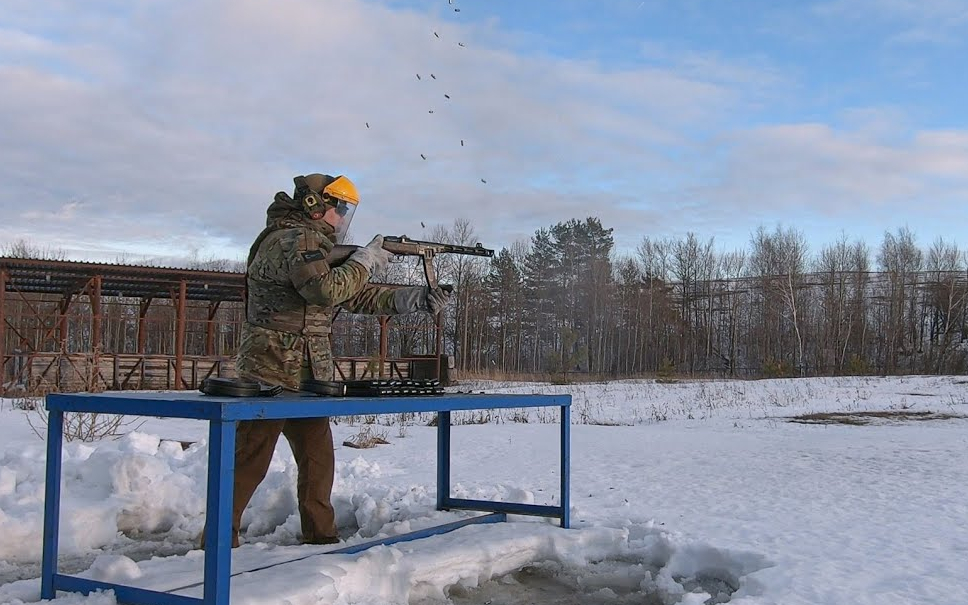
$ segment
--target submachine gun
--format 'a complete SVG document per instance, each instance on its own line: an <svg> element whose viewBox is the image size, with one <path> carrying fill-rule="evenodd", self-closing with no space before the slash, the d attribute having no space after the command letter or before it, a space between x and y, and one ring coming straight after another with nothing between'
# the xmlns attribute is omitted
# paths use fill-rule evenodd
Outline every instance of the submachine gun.
<svg viewBox="0 0 968 605"><path fill-rule="evenodd" d="M439 254L457 254L484 257L493 257L494 250L485 248L479 243L472 246L423 241L410 239L405 235L400 236L385 236L382 248L392 254L404 256L418 256L422 258L423 268L428 286L432 289L438 286L437 278L433 263L434 258ZM327 262L332 266L336 266L346 261L359 247L355 245L341 244L335 246L327 257ZM449 292L453 290L451 285L439 285L443 289Z"/></svg>

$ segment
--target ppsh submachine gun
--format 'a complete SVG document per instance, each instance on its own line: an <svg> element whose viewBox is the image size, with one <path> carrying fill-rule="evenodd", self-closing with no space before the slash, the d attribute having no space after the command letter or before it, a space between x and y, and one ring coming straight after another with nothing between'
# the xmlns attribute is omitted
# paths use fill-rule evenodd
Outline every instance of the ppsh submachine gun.
<svg viewBox="0 0 968 605"><path fill-rule="evenodd" d="M439 254L457 254L493 258L494 250L485 248L479 243L473 246L414 240L403 236L385 236L382 248L394 255L421 257L424 271L428 286L432 289L439 285L433 263L435 257ZM335 246L327 257L327 262L332 266L336 266L347 260L360 246L341 244ZM452 285L440 285L445 291L452 291Z"/></svg>

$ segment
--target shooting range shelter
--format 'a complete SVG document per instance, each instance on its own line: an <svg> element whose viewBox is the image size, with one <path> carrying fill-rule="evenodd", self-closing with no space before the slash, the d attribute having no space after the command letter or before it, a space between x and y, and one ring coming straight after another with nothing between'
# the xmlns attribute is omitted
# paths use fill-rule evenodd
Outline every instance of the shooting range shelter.
<svg viewBox="0 0 968 605"><path fill-rule="evenodd" d="M235 376L234 359L244 314L244 274L239 272L0 257L0 394L114 390L195 389L209 376ZM333 327L333 343L338 379L437 377L448 383L448 358L441 358L443 337L441 325L428 317L372 317L340 313Z"/></svg>

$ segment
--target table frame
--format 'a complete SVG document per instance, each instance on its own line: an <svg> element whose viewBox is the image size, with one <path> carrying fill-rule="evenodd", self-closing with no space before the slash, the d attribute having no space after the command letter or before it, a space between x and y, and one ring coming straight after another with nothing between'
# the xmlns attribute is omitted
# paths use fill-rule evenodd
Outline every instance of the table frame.
<svg viewBox="0 0 968 605"><path fill-rule="evenodd" d="M231 570L231 521L236 425L241 420L280 419L430 412L437 412L437 510L459 509L485 511L489 514L410 533L333 550L324 554L352 554L380 544L389 544L448 532L473 523L492 523L506 520L507 514L530 515L557 518L564 529L570 527L570 395L482 394L446 394L442 396L361 398L327 398L304 394L247 398L213 397L194 392L110 392L100 393L49 394L46 398L48 424L41 599L54 599L57 589L88 594L96 590L114 590L118 601L148 605L229 605ZM74 412L198 419L209 421L209 451L206 506L206 531L216 538L205 543L202 599L72 576L58 573L57 560L59 533L64 414ZM560 407L560 506L556 506L451 498L451 413L456 411L534 407Z"/></svg>

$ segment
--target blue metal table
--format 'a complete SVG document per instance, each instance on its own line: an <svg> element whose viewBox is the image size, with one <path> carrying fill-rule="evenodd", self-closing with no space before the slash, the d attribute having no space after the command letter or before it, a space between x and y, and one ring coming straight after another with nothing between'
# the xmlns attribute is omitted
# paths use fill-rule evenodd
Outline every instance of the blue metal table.
<svg viewBox="0 0 968 605"><path fill-rule="evenodd" d="M231 573L231 519L236 427L238 420L284 419L421 412L437 412L437 506L438 510L459 509L484 511L490 514L411 533L331 551L327 553L354 553L379 544L388 544L446 532L471 523L491 523L505 520L508 513L558 518L562 527L569 528L570 395L450 394L438 396L365 398L334 398L303 394L288 394L275 397L232 398L207 396L196 392L133 393L109 392L103 393L50 394L46 398L48 421L46 483L41 598L54 599L57 589L87 594L96 590L114 590L118 601L151 605L228 605ZM206 531L217 538L205 543L203 594L202 599L87 579L58 573L57 564L64 413L79 412L209 420L209 457L207 482ZM560 506L539 505L452 498L450 479L451 443L451 413L455 411L529 407L560 407Z"/></svg>

